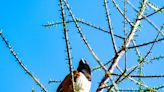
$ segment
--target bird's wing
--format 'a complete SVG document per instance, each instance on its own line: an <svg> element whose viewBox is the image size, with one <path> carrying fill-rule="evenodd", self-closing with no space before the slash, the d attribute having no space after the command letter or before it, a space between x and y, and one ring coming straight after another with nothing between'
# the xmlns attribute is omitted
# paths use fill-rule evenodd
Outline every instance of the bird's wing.
<svg viewBox="0 0 164 92"><path fill-rule="evenodd" d="M72 83L71 78L71 74L68 74L64 79L60 85L59 86L57 90L57 92L68 92L68 90L72 90ZM73 74L74 72L74 79L75 77L75 80L78 75L78 71L74 71Z"/></svg>
<svg viewBox="0 0 164 92"><path fill-rule="evenodd" d="M71 77L71 75L69 73L64 79L60 85L59 86L57 90L57 92L64 92L63 88L64 89L65 89L64 85L66 85L68 88L68 85L72 84L69 82Z"/></svg>

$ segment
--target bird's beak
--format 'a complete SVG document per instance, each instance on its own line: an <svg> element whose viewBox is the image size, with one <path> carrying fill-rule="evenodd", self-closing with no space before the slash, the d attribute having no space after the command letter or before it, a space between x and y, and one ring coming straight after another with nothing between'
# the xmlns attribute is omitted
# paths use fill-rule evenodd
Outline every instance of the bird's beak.
<svg viewBox="0 0 164 92"><path fill-rule="evenodd" d="M83 64L87 64L87 62L82 58L81 60Z"/></svg>

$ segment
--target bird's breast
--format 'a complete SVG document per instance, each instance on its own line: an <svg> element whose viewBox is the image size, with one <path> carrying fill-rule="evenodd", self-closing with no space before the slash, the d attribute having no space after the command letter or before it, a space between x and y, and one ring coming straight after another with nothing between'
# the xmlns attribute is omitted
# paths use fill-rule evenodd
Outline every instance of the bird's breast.
<svg viewBox="0 0 164 92"><path fill-rule="evenodd" d="M90 92L91 83L92 82L88 80L83 73L79 72L80 76L76 78L75 83L75 88L77 92Z"/></svg>

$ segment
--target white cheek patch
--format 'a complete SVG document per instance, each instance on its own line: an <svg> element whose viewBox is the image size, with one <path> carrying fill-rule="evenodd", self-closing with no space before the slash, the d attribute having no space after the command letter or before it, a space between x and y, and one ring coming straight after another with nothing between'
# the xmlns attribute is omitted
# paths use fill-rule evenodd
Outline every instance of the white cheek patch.
<svg viewBox="0 0 164 92"><path fill-rule="evenodd" d="M90 92L91 83L92 82L88 80L83 73L80 72L80 77L77 78L75 84L75 88L77 92Z"/></svg>

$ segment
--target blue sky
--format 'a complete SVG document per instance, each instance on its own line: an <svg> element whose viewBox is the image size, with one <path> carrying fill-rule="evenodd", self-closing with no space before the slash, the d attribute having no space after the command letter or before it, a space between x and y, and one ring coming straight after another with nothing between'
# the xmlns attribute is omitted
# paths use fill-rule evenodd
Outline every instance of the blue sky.
<svg viewBox="0 0 164 92"><path fill-rule="evenodd" d="M59 84L57 83L52 84L48 84L49 79L61 80L69 73L65 50L66 50L65 46L63 30L62 26L60 25L50 28L44 28L42 25L47 23L49 21L61 21L60 16L60 9L58 5L59 4L58 0L19 0L0 0L0 28L10 44L18 54L19 57L27 67L33 74L39 78L40 82L45 85L47 89L51 92L55 91ZM33 86L36 92L40 92L41 90L34 82L22 69L15 60L2 40L0 38L0 88L0 92L30 92ZM108 29L107 24L103 5L103 1L93 0L68 0L69 3L75 16L79 18L92 23L99 26L104 27L104 29ZM83 25L79 25L82 27L83 34L84 33L95 52L104 63L110 59L114 55L111 41L109 35ZM76 70L79 60L84 57L89 63L92 68L98 65L86 47L78 34L74 24L68 24L69 32L69 38L71 42L73 61L73 66ZM138 38L136 37L138 44L149 41L153 41L156 32L147 22L143 21L141 31L137 32L139 36ZM123 19L116 9L112 3L108 3L111 13L111 17L114 29L114 33L123 36ZM161 70L164 64L162 60L156 63L145 65L144 70L145 74L164 74ZM94 92L100 79L104 72L100 71L97 71L92 73L93 79L92 88L91 92ZM161 43L154 47L153 51L153 55L156 56L163 54L164 44ZM162 13L155 16L150 17L157 25L161 25L164 21L163 18L164 14ZM130 52L134 54L128 54L129 57L128 60L129 67L137 63L137 58L133 50ZM127 15L133 22L136 14L130 7L127 14ZM157 79L152 80L154 81L145 80L149 85L154 86L160 84L164 84L163 80L154 83ZM155 2L155 0L152 0L152 2L162 7L164 4L163 0L158 0L161 2ZM118 46L121 46L122 40L116 38L116 42ZM136 88L135 84L128 81L129 85L120 85L122 87L128 87L133 84ZM147 48L139 48L143 53L141 54L145 55ZM132 3L138 7L140 0L136 0ZM118 4L122 4L121 0L117 0ZM120 62L120 66L123 67L123 62ZM148 13L153 11L148 9ZM72 18L67 17L68 20Z"/></svg>

